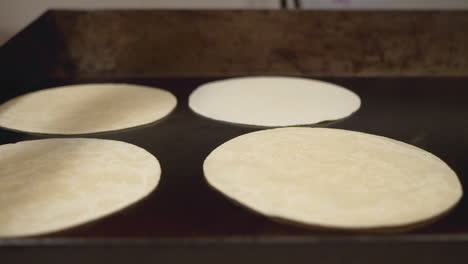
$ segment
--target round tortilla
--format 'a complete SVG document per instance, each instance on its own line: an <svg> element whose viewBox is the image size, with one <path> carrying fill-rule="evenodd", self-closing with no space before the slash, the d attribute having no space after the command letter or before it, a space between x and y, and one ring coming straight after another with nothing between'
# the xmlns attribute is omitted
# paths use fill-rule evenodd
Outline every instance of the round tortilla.
<svg viewBox="0 0 468 264"><path fill-rule="evenodd" d="M15 130L35 133L52 134L61 134L65 135L94 133L118 130L148 124L161 119L166 116L175 108L178 100L169 92L161 89L129 84L111 84L90 84L65 86L41 90L23 95L10 100L0 106L0 126Z"/></svg>
<svg viewBox="0 0 468 264"><path fill-rule="evenodd" d="M118 141L97 139L71 138L73 139L50 139L27 141L0 146L0 237L11 237L37 235L56 231L76 226L106 216L132 204L146 196L155 189L159 181L161 172L158 160L145 150L134 145Z"/></svg>
<svg viewBox="0 0 468 264"><path fill-rule="evenodd" d="M210 185L227 196L245 206L267 216L306 225L345 229L374 229L406 226L429 220L441 215L455 206L462 196L462 188L457 176L443 161L428 152L408 144L387 138L363 133L343 130L322 128L279 128L250 133L234 138L215 149L206 159L203 166L206 179Z"/></svg>
<svg viewBox="0 0 468 264"><path fill-rule="evenodd" d="M313 124L345 118L360 108L360 99L356 94L349 90L331 83L316 80L288 77L243 77L211 82L200 86L189 96L189 105L192 110L199 114L212 119L234 123L259 126L288 126Z"/></svg>

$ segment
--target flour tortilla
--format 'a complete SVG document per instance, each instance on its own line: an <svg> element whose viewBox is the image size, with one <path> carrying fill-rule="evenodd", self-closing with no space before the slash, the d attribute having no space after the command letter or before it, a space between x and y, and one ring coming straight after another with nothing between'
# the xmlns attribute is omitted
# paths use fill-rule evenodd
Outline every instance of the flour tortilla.
<svg viewBox="0 0 468 264"><path fill-rule="evenodd" d="M232 199L264 215L306 225L346 229L374 229L406 226L432 219L445 213L459 201L462 195L462 188L457 176L444 162L430 153L408 144L387 138L363 133L343 130L322 128L279 128L250 133L233 139L216 148L206 159L203 166L206 179L210 185Z"/></svg>
<svg viewBox="0 0 468 264"><path fill-rule="evenodd" d="M53 134L83 134L118 130L148 124L167 116L175 107L177 103L176 99L171 93L161 89L129 84L110 84L90 84L65 86L37 91L20 96L0 105L0 126L10 129L34 133Z"/></svg>
<svg viewBox="0 0 468 264"><path fill-rule="evenodd" d="M200 86L189 96L189 105L192 110L199 114L212 119L234 123L259 126L283 126L306 125L345 118L360 108L360 99L356 94L349 90L331 83L309 79L286 77L244 77L212 82Z"/></svg>
<svg viewBox="0 0 468 264"><path fill-rule="evenodd" d="M132 204L146 196L155 189L159 181L161 171L158 160L152 155L143 149L127 143L111 140L74 138L70 139L52 139L25 141L14 144L0 145L0 237L11 237L37 235L56 231L76 226L106 216Z"/></svg>

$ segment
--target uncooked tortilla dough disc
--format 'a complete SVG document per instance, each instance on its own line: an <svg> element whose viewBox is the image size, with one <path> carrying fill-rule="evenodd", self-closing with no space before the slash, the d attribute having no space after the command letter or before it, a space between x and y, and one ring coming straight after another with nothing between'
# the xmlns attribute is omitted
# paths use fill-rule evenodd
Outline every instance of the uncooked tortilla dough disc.
<svg viewBox="0 0 468 264"><path fill-rule="evenodd" d="M158 160L152 155L143 149L134 145L118 141L95 139L71 138L73 139L50 139L27 141L0 146L0 237L9 237L35 235L47 233L72 227L106 216L132 204L146 196L155 189L159 181L161 171Z"/></svg>
<svg viewBox="0 0 468 264"><path fill-rule="evenodd" d="M316 80L288 77L243 77L211 82L200 86L189 96L189 105L192 110L201 115L217 120L241 124L260 126L288 126L314 124L322 122L341 119L350 115L360 108L360 99L356 94L349 90L331 83Z"/></svg>
<svg viewBox="0 0 468 264"><path fill-rule="evenodd" d="M444 162L430 153L408 144L387 138L363 133L343 130L322 128L280 128L256 132L240 136L223 144L212 152L204 161L204 173L209 184L232 199L254 210L267 216L309 225L345 229L387 228L405 226L422 222L439 216L455 206L462 196L462 188L457 176Z"/></svg>
<svg viewBox="0 0 468 264"><path fill-rule="evenodd" d="M91 84L66 86L41 90L20 96L8 101L0 106L0 126L16 130L35 133L52 134L84 134L118 130L148 124L167 116L175 107L177 103L176 98L169 92L161 89L129 84Z"/></svg>

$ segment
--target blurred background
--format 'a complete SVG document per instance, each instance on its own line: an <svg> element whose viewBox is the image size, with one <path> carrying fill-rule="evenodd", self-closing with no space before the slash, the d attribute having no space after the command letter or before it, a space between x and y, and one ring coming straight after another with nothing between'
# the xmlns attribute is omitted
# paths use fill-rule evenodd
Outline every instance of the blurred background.
<svg viewBox="0 0 468 264"><path fill-rule="evenodd" d="M174 0L65 0L0 0L0 45L6 41L45 11L48 9L157 9L161 8L172 9L278 9L282 7L287 7L292 8L295 4L299 3L301 9L341 9L345 10L366 9L403 9L408 10L413 9L468 9L468 0L282 0Z"/></svg>

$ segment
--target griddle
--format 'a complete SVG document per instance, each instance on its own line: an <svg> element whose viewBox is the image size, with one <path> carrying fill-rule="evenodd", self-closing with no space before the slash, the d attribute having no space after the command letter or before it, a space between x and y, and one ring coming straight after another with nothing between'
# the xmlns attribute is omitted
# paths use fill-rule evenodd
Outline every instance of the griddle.
<svg viewBox="0 0 468 264"><path fill-rule="evenodd" d="M445 217L434 223L414 230L388 233L352 232L312 229L276 222L233 203L208 186L203 176L202 165L204 158L215 148L229 139L264 128L239 125L215 121L198 115L190 110L187 104L188 96L199 84L235 76L262 75L283 75L308 77L327 81L349 88L361 97L362 105L358 112L345 119L315 126L353 130L384 136L414 145L437 155L456 171L463 185L468 177L468 165L465 154L468 147L468 76L462 75L464 65L452 65L453 71L448 68L434 68L425 75L401 76L405 65L397 69L391 67L380 76L373 76L372 71L356 74L354 69L344 72L327 69L328 75L284 67L280 71L261 67L240 72L236 65L218 72L215 65L204 65L205 73L181 65L181 72L166 71L157 63L144 72L137 72L138 64L123 72L116 58L107 69L96 64L113 61L105 56L123 56L115 46L107 47L117 54L106 54L105 45L101 47L105 55L96 58L93 72L85 68L81 51L74 51L69 48L77 44L64 37L59 28L72 21L59 23L61 17L75 17L74 23L81 24L107 17L120 21L134 21L139 11L73 12L67 11L54 11L46 14L0 49L0 69L5 73L0 80L2 102L23 93L60 85L96 82L119 82L139 84L166 89L177 97L178 107L166 119L147 125L120 131L78 136L83 137L120 140L140 146L155 155L162 165L162 176L158 188L145 199L111 216L63 231L35 237L11 239L0 239L1 260L42 262L61 261L71 263L127 262L150 263L197 262L210 263L288 263L338 263L346 261L352 263L459 263L468 261L468 202L464 197L458 206ZM220 12L204 11L200 13L188 11L153 11L142 16L191 17L195 24L226 19L232 16L277 16L283 19L293 14L282 11L224 11ZM0 129L0 144L36 139L51 138L58 136L23 133ZM19 66L27 60L24 55L34 55L34 50L43 52L22 71ZM97 45L100 40L82 43L83 46ZM409 14L396 12L395 16L405 18ZM337 12L327 16L350 16ZM129 31L124 38L136 37ZM435 12L434 17L440 20L440 14ZM35 39L48 34L52 37ZM452 15L448 11L447 22ZM144 36L146 31L138 28Z"/></svg>

